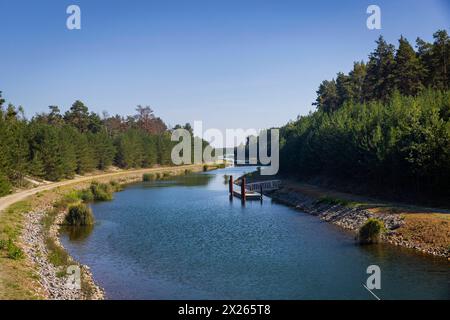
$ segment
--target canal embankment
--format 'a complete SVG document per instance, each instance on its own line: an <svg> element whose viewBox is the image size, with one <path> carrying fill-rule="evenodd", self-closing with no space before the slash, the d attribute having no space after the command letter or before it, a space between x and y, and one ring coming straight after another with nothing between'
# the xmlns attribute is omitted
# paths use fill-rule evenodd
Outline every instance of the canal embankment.
<svg viewBox="0 0 450 320"><path fill-rule="evenodd" d="M450 243L450 213L444 210L388 203L342 193L302 183L285 180L282 188L268 194L273 200L295 208L296 209L316 216L323 220L337 225L356 234L363 224L371 217L383 221L385 229L381 236L382 241L395 245L413 249L420 252L449 259Z"/></svg>
<svg viewBox="0 0 450 320"><path fill-rule="evenodd" d="M17 193L0 199L0 238L1 242L0 259L0 299L104 299L104 291L95 282L88 266L80 264L69 256L59 240L60 229L65 216L68 202L73 197L74 191L85 189L94 181L101 183L109 183L113 181L122 185L141 181L144 173L164 174L170 176L208 170L216 167L201 164L173 167L164 167L135 170L123 170L81 177L71 180L53 183ZM68 265L79 265L81 273L81 290L75 290L67 286L68 276L66 269Z"/></svg>

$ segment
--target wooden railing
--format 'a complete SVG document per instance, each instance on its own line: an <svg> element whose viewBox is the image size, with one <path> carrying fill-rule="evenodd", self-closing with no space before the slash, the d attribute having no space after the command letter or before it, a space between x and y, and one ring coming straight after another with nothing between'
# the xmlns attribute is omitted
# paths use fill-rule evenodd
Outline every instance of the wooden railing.
<svg viewBox="0 0 450 320"><path fill-rule="evenodd" d="M280 188L282 183L281 180L271 180L267 181L262 181L258 182L248 183L245 186L246 189L250 191L260 191L262 187L263 192L264 191L269 191L276 190Z"/></svg>

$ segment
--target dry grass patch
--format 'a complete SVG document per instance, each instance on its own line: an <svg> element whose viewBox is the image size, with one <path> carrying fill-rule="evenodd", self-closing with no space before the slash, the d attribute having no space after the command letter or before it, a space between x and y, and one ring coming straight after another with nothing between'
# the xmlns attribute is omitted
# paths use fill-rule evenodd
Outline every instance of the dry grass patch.
<svg viewBox="0 0 450 320"><path fill-rule="evenodd" d="M396 232L406 240L422 243L431 247L438 247L450 250L450 214L432 213L427 214L405 214L405 224Z"/></svg>

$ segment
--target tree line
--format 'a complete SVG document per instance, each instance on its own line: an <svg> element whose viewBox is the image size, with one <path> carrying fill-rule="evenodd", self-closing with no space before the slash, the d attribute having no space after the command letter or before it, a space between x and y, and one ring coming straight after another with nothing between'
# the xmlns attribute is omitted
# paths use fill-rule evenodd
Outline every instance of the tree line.
<svg viewBox="0 0 450 320"><path fill-rule="evenodd" d="M29 120L25 118L24 109L10 104L5 105L5 101L0 94L0 196L9 193L12 188L24 186L27 176L53 181L70 178L77 174L83 174L96 169L103 170L112 165L122 168L137 168L171 164L171 151L174 144L171 140L171 132L160 118L155 116L153 110L149 107L138 106L135 115L125 117L118 115L110 116L105 112L102 117L91 111L80 101L76 101L64 115L57 106L49 106L49 112L37 114ZM189 129L191 125L184 126Z"/></svg>
<svg viewBox="0 0 450 320"><path fill-rule="evenodd" d="M377 47L369 56L368 62L355 62L352 70L347 74L339 72L335 79L324 81L320 84L315 104L319 110L330 112L339 109L345 102L360 103L372 101L380 101L387 102L396 90L402 95L415 96L428 87L438 90L448 90L450 81L450 40L446 30L440 30L433 34L434 43L429 43L417 37L416 44L416 52L407 39L402 36L399 40L398 48L386 42L382 36L376 41Z"/></svg>
<svg viewBox="0 0 450 320"><path fill-rule="evenodd" d="M376 48L369 56L368 63L356 62L353 69L348 74L338 73L336 79L322 82L317 92L316 111L287 124L280 130L281 140L280 168L285 173L307 179L321 177L329 183L342 185L346 184L364 186L371 190L384 190L393 194L421 194L427 197L450 199L450 40L446 30L439 30L433 36L435 42L429 43L417 38L415 51L405 38L401 37L397 49L380 37Z"/></svg>

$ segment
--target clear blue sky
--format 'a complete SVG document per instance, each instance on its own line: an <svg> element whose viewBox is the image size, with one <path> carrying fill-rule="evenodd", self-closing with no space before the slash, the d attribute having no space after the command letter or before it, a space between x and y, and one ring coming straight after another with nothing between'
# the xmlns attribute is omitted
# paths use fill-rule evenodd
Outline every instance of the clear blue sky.
<svg viewBox="0 0 450 320"><path fill-rule="evenodd" d="M380 33L389 41L395 43L402 33L413 43L418 36L431 41L434 30L450 27L450 0L320 1L209 0L205 1L130 1L0 0L1 25L0 30L0 88L7 100L25 107L28 116L47 110L48 105L59 105L64 111L78 98L95 111L108 110L110 114L132 114L137 104L151 105L157 114L171 125L203 119L205 127L226 128L261 128L281 125L313 109L311 104L315 98L315 91L322 80L331 78L339 71L349 71L354 60L366 59ZM77 31L66 30L66 7L71 4L80 5L82 13L82 29ZM382 11L382 30L371 31L366 28L366 9L369 4L378 4Z"/></svg>

